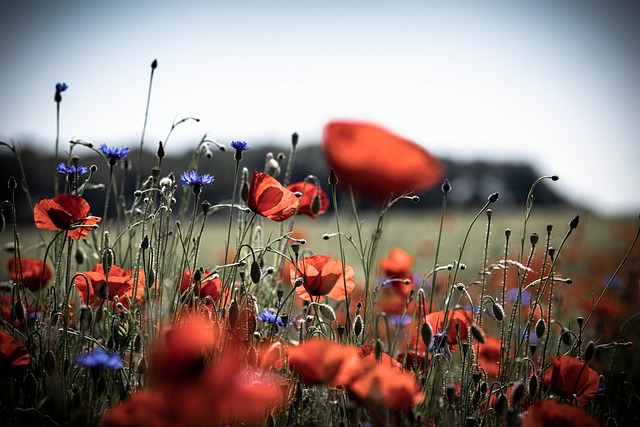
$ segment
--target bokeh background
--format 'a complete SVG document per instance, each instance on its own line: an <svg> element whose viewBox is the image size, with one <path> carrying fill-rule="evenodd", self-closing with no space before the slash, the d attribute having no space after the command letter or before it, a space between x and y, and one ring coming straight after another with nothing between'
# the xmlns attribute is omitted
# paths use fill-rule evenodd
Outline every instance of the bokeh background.
<svg viewBox="0 0 640 427"><path fill-rule="evenodd" d="M287 144L291 132L299 132L301 146L319 143L323 125L334 117L373 121L419 143L437 155L460 160L515 161L532 165L538 174L558 174L561 180L553 186L564 198L604 214L636 214L640 209L640 167L640 120L640 2L562 1L515 2L359 1L241 1L56 1L10 0L0 4L0 139L51 153L55 137L54 85L62 81L69 85L61 106L61 142L73 139L137 147L141 135L151 60L158 59L145 142L151 151L165 138L173 122L187 116L201 119L181 126L167 146L168 155L180 155L192 150L204 134L227 145L232 140L245 140L254 146L271 143Z"/></svg>

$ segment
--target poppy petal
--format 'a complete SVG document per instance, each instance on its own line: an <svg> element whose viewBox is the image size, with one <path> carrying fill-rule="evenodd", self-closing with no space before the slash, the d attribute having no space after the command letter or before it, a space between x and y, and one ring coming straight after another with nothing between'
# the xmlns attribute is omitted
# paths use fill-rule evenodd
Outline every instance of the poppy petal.
<svg viewBox="0 0 640 427"><path fill-rule="evenodd" d="M373 124L362 122L335 121L325 125L322 145L328 161L340 180L351 186L353 190L365 197L381 200L408 192L423 192L440 183L444 175L444 165L434 156L422 147Z"/></svg>

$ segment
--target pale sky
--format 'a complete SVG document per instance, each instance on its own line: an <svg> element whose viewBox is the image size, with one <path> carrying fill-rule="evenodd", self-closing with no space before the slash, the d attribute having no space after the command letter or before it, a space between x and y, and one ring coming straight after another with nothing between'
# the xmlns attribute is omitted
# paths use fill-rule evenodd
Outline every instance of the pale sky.
<svg viewBox="0 0 640 427"><path fill-rule="evenodd" d="M201 120L182 125L171 138L167 152L190 151L204 134L227 145L232 140L287 143L292 132L300 133L300 144L319 142L322 128L331 118L370 120L419 143L437 155L460 159L521 160L530 162L540 174L559 174L560 180L553 187L567 198L603 213L639 213L640 204L640 2L551 1L521 2L363 1L100 1L4 1L0 5L0 140L31 141L52 152L55 135L54 87L58 81L69 84L61 105L61 140L77 139L136 148L141 134L151 61L158 59L145 145L154 149L175 120L191 115Z"/></svg>

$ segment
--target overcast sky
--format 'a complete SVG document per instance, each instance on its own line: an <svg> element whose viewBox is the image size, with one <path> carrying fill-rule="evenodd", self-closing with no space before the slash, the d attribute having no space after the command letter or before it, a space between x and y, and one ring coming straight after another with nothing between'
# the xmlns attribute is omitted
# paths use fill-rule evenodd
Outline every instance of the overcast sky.
<svg viewBox="0 0 640 427"><path fill-rule="evenodd" d="M158 59L146 140L148 148L164 139L173 121L190 115L201 120L180 126L168 145L168 153L192 149L204 134L225 143L242 139L254 145L263 141L287 143L292 132L299 132L301 145L320 141L322 126L334 117L373 121L419 143L436 154L460 159L527 160L542 174L558 174L561 178L553 187L571 199L604 213L640 213L640 7L638 2L552 1L519 2L365 1L79 1L10 1L0 4L0 140L31 141L52 152L55 135L54 85L59 81L69 84L61 105L61 140L80 139L114 145L137 144L141 134L151 61Z"/></svg>

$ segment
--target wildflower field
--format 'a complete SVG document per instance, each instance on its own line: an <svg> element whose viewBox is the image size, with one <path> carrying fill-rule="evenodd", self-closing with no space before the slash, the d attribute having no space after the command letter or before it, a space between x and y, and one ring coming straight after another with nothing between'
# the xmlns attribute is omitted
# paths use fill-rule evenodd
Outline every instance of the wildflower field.
<svg viewBox="0 0 640 427"><path fill-rule="evenodd" d="M291 183L292 169L305 167L294 162L299 138L293 133L286 155L267 155L262 170L250 170L242 164L253 153L249 141L200 141L188 170L164 169L166 140L149 149L143 135L138 148L56 138L52 151L50 195L30 194L27 171L10 179L2 193L2 264L0 350L0 415L3 425L202 426L237 425L257 426L330 425L355 426L545 426L637 425L640 420L640 358L634 350L638 336L640 256L637 218L611 219L573 210L535 207L536 189L562 178L551 174L532 182L525 206L503 209L496 191L473 211L452 209L448 202L454 191L442 162L419 145L371 123L335 121L326 125L321 145L329 165L326 174ZM212 153L233 165L233 186L216 188L216 172L204 160ZM423 212L402 210L426 191L440 192L441 204ZM55 85L54 102L59 119L66 83ZM226 195L223 203L210 204L203 195L209 188ZM0 146L22 163L20 146L1 140ZM359 212L359 199L379 207L376 212ZM88 154L101 156L100 165L82 163ZM143 157L153 157L153 169L140 169ZM96 170L109 171L106 182L96 182ZM101 203L88 203L88 194L100 194ZM133 182L135 190L129 194L121 190ZM27 200L28 213L15 209ZM131 174L118 167L126 161Z"/></svg>

